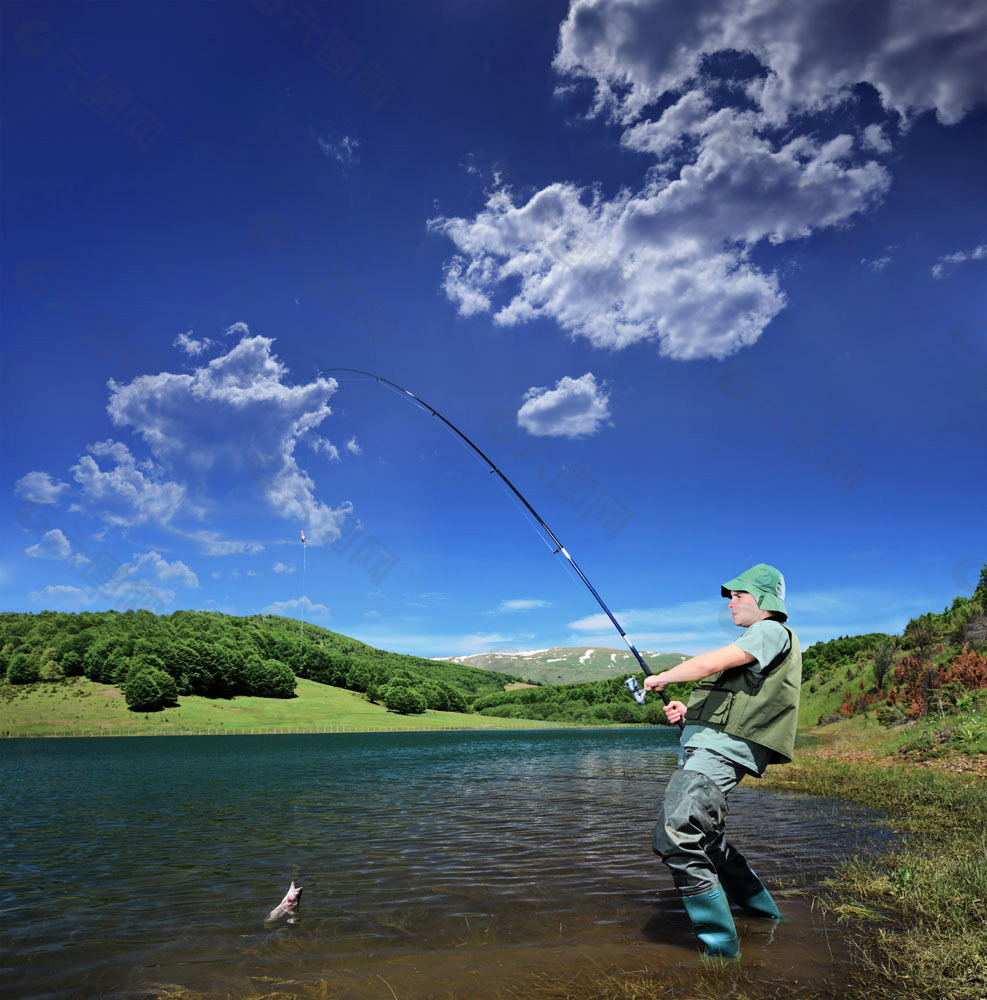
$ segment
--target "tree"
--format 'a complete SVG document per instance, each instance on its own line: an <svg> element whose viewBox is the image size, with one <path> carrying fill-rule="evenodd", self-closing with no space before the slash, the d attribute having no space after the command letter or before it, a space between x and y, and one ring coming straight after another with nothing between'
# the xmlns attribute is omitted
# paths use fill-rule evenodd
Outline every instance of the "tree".
<svg viewBox="0 0 987 1000"><path fill-rule="evenodd" d="M177 703L177 689L173 678L161 669L149 668L131 672L126 681L124 691L125 700L129 709L136 712L156 711Z"/></svg>
<svg viewBox="0 0 987 1000"><path fill-rule="evenodd" d="M981 570L978 584L971 598L974 601L978 603L983 607L987 608L987 563L985 563Z"/></svg>
<svg viewBox="0 0 987 1000"><path fill-rule="evenodd" d="M61 681L65 679L65 674L61 665L51 656L47 656L37 671L39 680L53 682ZM50 650L45 652L51 652Z"/></svg>
<svg viewBox="0 0 987 1000"><path fill-rule="evenodd" d="M17 652L11 659L6 672L7 680L13 684L34 683L38 677L38 669L32 657L25 652Z"/></svg>
<svg viewBox="0 0 987 1000"><path fill-rule="evenodd" d="M365 692L368 686L374 682L374 676L368 665L358 660L354 660L347 671L345 678L345 687L350 690L358 692Z"/></svg>
<svg viewBox="0 0 987 1000"><path fill-rule="evenodd" d="M886 676L894 662L894 656L897 649L897 639L881 640L876 647L874 654L874 674L877 687L882 688Z"/></svg>
<svg viewBox="0 0 987 1000"><path fill-rule="evenodd" d="M905 635L913 647L917 648L920 659L926 659L929 650L937 639L936 629L929 613L912 620L908 623Z"/></svg>
<svg viewBox="0 0 987 1000"><path fill-rule="evenodd" d="M287 665L275 659L262 660L254 653L245 664L242 671L243 683L246 693L260 697L279 698L290 698L294 696L296 681L295 675Z"/></svg>
<svg viewBox="0 0 987 1000"><path fill-rule="evenodd" d="M107 631L105 635L100 635L89 647L83 657L83 668L85 676L91 680L103 683L112 683L112 678L109 674L109 663L111 656L119 647L119 637L114 633Z"/></svg>
<svg viewBox="0 0 987 1000"><path fill-rule="evenodd" d="M425 698L416 690L401 684L390 684L383 691L383 703L388 710L401 714L419 714L425 712L427 707Z"/></svg>
<svg viewBox="0 0 987 1000"><path fill-rule="evenodd" d="M76 649L72 648L67 650L61 655L60 665L65 677L77 676L81 675L83 671L83 661L82 656Z"/></svg>
<svg viewBox="0 0 987 1000"><path fill-rule="evenodd" d="M464 696L458 691L452 688L448 688L448 710L453 712L466 713L471 711Z"/></svg>

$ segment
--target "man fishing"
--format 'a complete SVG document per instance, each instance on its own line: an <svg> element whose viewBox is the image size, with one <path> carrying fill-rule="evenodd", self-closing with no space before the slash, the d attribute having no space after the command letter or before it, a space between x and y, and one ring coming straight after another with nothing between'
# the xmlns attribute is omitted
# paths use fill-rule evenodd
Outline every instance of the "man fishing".
<svg viewBox="0 0 987 1000"><path fill-rule="evenodd" d="M786 624L784 576L772 566L759 564L721 586L722 596L728 598L734 624L746 630L733 643L690 659L669 670L645 677L644 688L661 693L671 683L697 681L687 704L671 700L664 709L670 723L684 722L678 768L666 786L663 805L655 827L653 848L669 868L696 934L708 955L735 958L739 953L739 942L730 907L731 901L753 916L780 920L778 907L740 852L725 840L726 796L748 773L760 778L770 764L789 763L793 757L801 678L801 653L797 637Z"/></svg>

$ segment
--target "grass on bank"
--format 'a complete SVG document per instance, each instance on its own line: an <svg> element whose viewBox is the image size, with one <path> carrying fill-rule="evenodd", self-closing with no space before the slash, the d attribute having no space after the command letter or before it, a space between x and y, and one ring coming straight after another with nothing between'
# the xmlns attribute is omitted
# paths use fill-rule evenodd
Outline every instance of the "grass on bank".
<svg viewBox="0 0 987 1000"><path fill-rule="evenodd" d="M936 720L883 730L875 721L859 717L827 727L824 738L804 746L795 764L769 771L765 785L847 799L884 812L901 837L895 848L880 857L852 857L838 868L824 905L848 924L863 972L860 996L887 998L935 998L939 1000L984 1000L987 996L987 795L984 759L946 751L934 759L919 759L908 749ZM962 718L952 720L953 725L964 725Z"/></svg>
<svg viewBox="0 0 987 1000"><path fill-rule="evenodd" d="M190 730L209 730L223 732L268 728L317 729L335 727L346 730L373 729L516 728L520 726L545 727L547 723L430 710L410 716L397 714L366 700L362 694L298 678L295 699L281 699L241 696L226 700L182 695L179 707L151 713L134 713L127 708L120 688L79 677L64 682L23 685L0 684L0 736L48 736L84 730L118 735L130 732L169 734Z"/></svg>

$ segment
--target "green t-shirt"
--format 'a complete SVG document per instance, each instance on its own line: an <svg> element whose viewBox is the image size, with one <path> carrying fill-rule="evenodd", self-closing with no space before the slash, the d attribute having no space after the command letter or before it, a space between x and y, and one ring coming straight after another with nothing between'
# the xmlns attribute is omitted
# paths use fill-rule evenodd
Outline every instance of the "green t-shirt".
<svg viewBox="0 0 987 1000"><path fill-rule="evenodd" d="M772 751L762 745L728 734L724 731L701 725L686 725L679 742L683 747L700 748L711 750L739 764L757 777L762 776L772 756ZM746 664L745 669L757 677L789 644L789 634L779 621L771 619L764 619L749 627L733 644L755 657L755 662Z"/></svg>

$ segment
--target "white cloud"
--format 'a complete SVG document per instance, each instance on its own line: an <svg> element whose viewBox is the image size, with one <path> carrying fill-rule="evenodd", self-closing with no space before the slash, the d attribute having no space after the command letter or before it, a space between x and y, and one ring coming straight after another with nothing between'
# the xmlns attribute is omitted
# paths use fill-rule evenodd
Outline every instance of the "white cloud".
<svg viewBox="0 0 987 1000"><path fill-rule="evenodd" d="M170 563L154 550L140 555L134 554L132 564L126 568L133 571L146 571L160 582L174 581L189 589L198 589L200 585L196 574L183 562L177 560Z"/></svg>
<svg viewBox="0 0 987 1000"><path fill-rule="evenodd" d="M238 554L255 555L263 551L264 547L261 543L245 540L239 540L223 538L217 531L205 530L195 530L182 533L188 538L201 544L204 554L214 556L226 556Z"/></svg>
<svg viewBox="0 0 987 1000"><path fill-rule="evenodd" d="M317 435L310 435L306 440L316 453L324 454L330 461L339 461L340 457L338 448L327 439Z"/></svg>
<svg viewBox="0 0 987 1000"><path fill-rule="evenodd" d="M579 378L563 377L557 381L554 390L543 387L532 387L524 394L524 401L517 414L518 424L530 433L537 436L562 436L572 438L596 434L609 418L609 396L602 385L598 385L593 373L587 373Z"/></svg>
<svg viewBox="0 0 987 1000"><path fill-rule="evenodd" d="M674 359L723 358L756 341L786 303L777 275L760 268L751 255L760 242L783 243L846 224L884 197L891 175L873 156L886 156L909 117L930 109L949 124L987 95L987 8L967 0L920 6L897 0L876 6L821 0L800 4L766 0L755 4L724 0L674 5L654 0L574 0L561 30L555 68L567 83L589 81L597 88L593 109L622 127L622 145L651 159L640 186L605 197L600 190L559 181L524 199L501 184L474 218L432 218L429 228L450 238L457 251L444 270L444 291L463 316L492 311L494 321L507 326L547 317L571 334L608 349L653 341L661 353ZM826 116L854 98L853 87L870 82L883 102L884 120L825 128Z"/></svg>
<svg viewBox="0 0 987 1000"><path fill-rule="evenodd" d="M943 0L935 4L917 4L904 0L889 0L880 4L845 3L840 0L816 0L795 4L780 0L761 0L757 3L717 0L675 5L653 0L574 0L561 30L555 68L565 77L591 80L597 87L596 105L629 121L668 91L687 91L704 70L707 57L724 52L751 53L765 70L750 81L754 96L780 120L797 111L831 108L847 98L856 83L871 83L887 109L905 118L932 109L944 124L955 123L987 95L987 79L982 71L987 59L987 9L975 0Z"/></svg>
<svg viewBox="0 0 987 1000"><path fill-rule="evenodd" d="M878 273L884 270L892 260L891 255L885 255L874 259L861 259L861 264L870 270Z"/></svg>
<svg viewBox="0 0 987 1000"><path fill-rule="evenodd" d="M216 342L207 338L200 340L196 340L191 336L193 331L190 330L186 333L180 333L176 338L172 345L179 348L189 355L194 357L199 355L213 346Z"/></svg>
<svg viewBox="0 0 987 1000"><path fill-rule="evenodd" d="M932 276L941 280L954 266L967 262L987 259L987 242L983 242L969 252L961 251L941 256L938 261L931 269Z"/></svg>
<svg viewBox="0 0 987 1000"><path fill-rule="evenodd" d="M62 560L68 559L72 551L71 543L61 530L56 528L45 533L40 542L25 549L25 554L30 557L35 558Z"/></svg>
<svg viewBox="0 0 987 1000"><path fill-rule="evenodd" d="M645 648L652 649L659 653L684 653L695 655L700 652L722 646L729 642L729 637L711 632L705 635L701 632L689 631L638 631L628 636L648 663L648 654L644 652ZM565 641L567 645L620 649L625 648L618 634L612 630L607 632L572 635ZM738 629L736 635L740 634Z"/></svg>
<svg viewBox="0 0 987 1000"><path fill-rule="evenodd" d="M33 471L26 474L15 483L15 492L28 501L39 504L53 504L57 502L61 493L70 488L69 484L53 480L48 473L40 471Z"/></svg>
<svg viewBox="0 0 987 1000"><path fill-rule="evenodd" d="M775 275L762 272L748 257L758 241L780 242L807 236L818 227L838 225L869 206L887 187L888 173L875 162L856 162L851 138L842 137L823 143L808 137L785 143L762 132L758 116L723 109L704 122L699 153L674 179L654 173L636 195L625 191L606 201L599 193L563 183L553 184L516 206L508 191L495 191L475 219L432 219L429 228L450 237L459 252L445 268L444 290L463 316L491 310L499 287L513 288L510 299L493 313L496 324L514 325L538 318L553 318L562 328L600 347L619 348L642 342L656 342L662 355L681 360L727 356L754 342L786 302Z"/></svg>
<svg viewBox="0 0 987 1000"><path fill-rule="evenodd" d="M498 633L442 634L404 632L386 632L371 630L359 630L349 633L361 641L380 649L422 656L449 656L488 652L508 644L518 643L519 638Z"/></svg>
<svg viewBox="0 0 987 1000"><path fill-rule="evenodd" d="M685 627L690 628L701 627L715 621L724 603L713 600L697 600L665 607L625 609L614 614L626 629L668 629L681 630ZM599 632L614 628L606 615L601 612L568 623L568 628L581 632Z"/></svg>
<svg viewBox="0 0 987 1000"><path fill-rule="evenodd" d="M544 600L534 599L511 599L501 601L496 610L496 613L503 613L515 611L524 611L547 607L551 606L550 602Z"/></svg>
<svg viewBox="0 0 987 1000"><path fill-rule="evenodd" d="M887 135L883 125L875 123L865 127L862 134L862 143L865 148L870 149L878 153L889 153L893 148L893 144Z"/></svg>
<svg viewBox="0 0 987 1000"><path fill-rule="evenodd" d="M90 606L96 601L96 596L89 590L68 585L49 585L38 591L29 592L28 598L33 601L42 603L54 601L63 606Z"/></svg>
<svg viewBox="0 0 987 1000"><path fill-rule="evenodd" d="M274 572L277 574L292 574L296 572L296 569L288 566L282 562L277 562L273 567Z"/></svg>
<svg viewBox="0 0 987 1000"><path fill-rule="evenodd" d="M329 621L332 617L330 609L323 604L313 602L307 597L302 597L280 602L275 602L262 609L262 613L316 621Z"/></svg>
<svg viewBox="0 0 987 1000"><path fill-rule="evenodd" d="M248 475L275 514L305 525L310 542L317 544L334 541L351 506L347 502L331 508L316 498L314 483L293 455L298 441L310 435L331 413L327 400L336 390L335 380L318 378L298 386L286 383L287 369L272 352L272 339L250 335L245 323L235 323L225 332L245 335L231 350L189 373L145 375L123 385L111 380L108 411L115 426L134 429L148 445L160 469L180 470L183 479L198 497L218 496L228 482ZM229 543L207 532L188 534L217 551L230 544L241 552L249 543ZM171 509L161 511L163 520L171 520L181 503L180 488L172 482ZM85 476L94 490L98 481L95 471L81 460L77 477ZM130 462L129 477L141 471ZM208 510L200 505L195 512L202 518Z"/></svg>
<svg viewBox="0 0 987 1000"><path fill-rule="evenodd" d="M345 168L359 162L358 150L361 144L359 139L338 133L329 133L325 135L316 135L316 140L323 153L329 158L334 160L341 166Z"/></svg>
<svg viewBox="0 0 987 1000"><path fill-rule="evenodd" d="M356 440L355 436L352 436L345 444L346 449L352 454L356 456L362 454L362 449Z"/></svg>
<svg viewBox="0 0 987 1000"><path fill-rule="evenodd" d="M111 439L87 446L89 454L83 455L71 470L88 504L96 509L99 516L109 524L126 527L149 521L167 525L186 504L186 492L182 484L164 479L162 470L149 461L138 462L125 444Z"/></svg>

